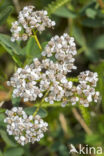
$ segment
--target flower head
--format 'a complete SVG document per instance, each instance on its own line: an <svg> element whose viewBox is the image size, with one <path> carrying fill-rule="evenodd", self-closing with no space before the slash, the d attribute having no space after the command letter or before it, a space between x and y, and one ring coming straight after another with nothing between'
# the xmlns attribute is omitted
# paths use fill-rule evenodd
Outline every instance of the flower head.
<svg viewBox="0 0 104 156"><path fill-rule="evenodd" d="M33 143L37 141L41 141L39 140L44 137L44 132L48 131L47 130L48 123L43 121L39 115L36 115L34 118L32 115L28 116L24 111L22 107L14 107L10 110L6 110L6 114L7 116L4 121L6 124L7 122L7 131L9 135L13 135L15 139L19 144L24 145L30 142Z"/></svg>
<svg viewBox="0 0 104 156"><path fill-rule="evenodd" d="M13 97L18 97L18 96L23 98L25 102L28 101L36 101L37 98L42 98L44 94L48 91L48 95L45 97L45 101L47 102L51 102L49 103L53 105L54 101L63 101L64 97L68 96L72 87L72 82L67 80L67 79L63 72L63 66L58 63L54 63L52 60L48 59L44 59L41 61L38 60L40 59L35 58L32 64L27 66L23 69L22 68L18 68L18 69L11 79L6 83L9 85L14 87L13 93Z"/></svg>
<svg viewBox="0 0 104 156"><path fill-rule="evenodd" d="M78 85L73 87L72 90L72 94L73 92L72 96L71 101L73 105L77 103L77 102L85 106L86 107L88 107L91 102L93 101L97 103L99 99L99 95L100 95L98 91L95 90L96 85L98 80L98 75L95 71L95 73L88 71L84 71L86 72L81 72L79 76L78 75L79 83ZM77 96L74 96L75 95Z"/></svg>
<svg viewBox="0 0 104 156"><path fill-rule="evenodd" d="M65 33L66 34L64 34L61 36L60 37L57 35L51 38L51 39L46 46L43 52L42 53L43 56L47 56L48 58L54 55L55 55L56 60L61 64L63 65L63 69L66 70L66 74L67 72L71 72L73 70L71 69L76 69L76 66L74 65L75 59L76 58L74 58L77 53L76 49L76 45L74 41L74 38L69 36L69 35Z"/></svg>
<svg viewBox="0 0 104 156"><path fill-rule="evenodd" d="M38 11L33 10L36 8L33 6L27 6L23 8L23 10L19 12L18 21L13 22L12 24L11 33L12 31L12 36L11 40L14 42L16 40L24 40L24 41L28 39L28 37L32 35L33 33L33 31L37 31L41 32L44 31L46 27L50 28L55 26L55 21L53 21L49 18L47 14L48 14L47 11L44 10Z"/></svg>

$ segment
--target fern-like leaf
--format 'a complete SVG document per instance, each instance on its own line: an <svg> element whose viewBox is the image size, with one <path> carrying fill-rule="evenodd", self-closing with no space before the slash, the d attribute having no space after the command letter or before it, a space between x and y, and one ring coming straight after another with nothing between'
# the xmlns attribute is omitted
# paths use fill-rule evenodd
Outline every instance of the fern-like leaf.
<svg viewBox="0 0 104 156"><path fill-rule="evenodd" d="M50 15L53 13L59 8L64 5L69 1L71 0L57 0L53 2L46 7L45 10L47 10L49 16Z"/></svg>

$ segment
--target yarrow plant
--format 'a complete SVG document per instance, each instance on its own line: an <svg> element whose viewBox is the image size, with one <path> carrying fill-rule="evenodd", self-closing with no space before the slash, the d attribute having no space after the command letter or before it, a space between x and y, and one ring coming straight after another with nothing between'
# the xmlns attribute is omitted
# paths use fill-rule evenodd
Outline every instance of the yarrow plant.
<svg viewBox="0 0 104 156"><path fill-rule="evenodd" d="M80 73L77 77L74 78L66 76L73 70L77 69L74 63L75 61L75 57L77 54L76 45L73 37L70 37L66 32L61 36L56 35L50 39L50 40L47 44L43 50L36 35L37 31L40 32L44 31L46 27L50 28L55 26L55 22L50 19L47 14L47 11L41 10L43 11L36 11L34 6L26 6L20 12L18 17L18 21L14 22L11 29L12 34L11 41L22 40L27 40L31 36L33 36L37 44L41 50L41 58L33 58L33 62L31 64L27 65L23 68L18 68L17 70L7 83L8 85L14 87L13 94L13 98L20 97L26 102L31 101L39 103L36 110L32 115L28 116L25 112L22 107L15 107L10 110L7 110L6 113L7 116L5 120L7 124L7 131L9 135L13 135L16 141L22 145L24 145L29 142L33 143L40 140L44 135L43 133L46 132L48 124L42 120L38 113L39 110L43 102L48 103L54 106L56 102L60 102L60 105L63 107L70 105L82 105L87 108L93 101L97 103L99 99L99 93L96 89L98 78L98 74L90 71L85 71Z"/></svg>

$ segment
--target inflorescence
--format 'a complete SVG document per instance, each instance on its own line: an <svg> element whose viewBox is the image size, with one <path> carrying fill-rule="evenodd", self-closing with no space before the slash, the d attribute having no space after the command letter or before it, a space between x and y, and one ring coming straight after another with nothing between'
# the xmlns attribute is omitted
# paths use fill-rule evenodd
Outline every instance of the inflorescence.
<svg viewBox="0 0 104 156"><path fill-rule="evenodd" d="M75 45L74 40L73 38L69 37L69 35L68 34L64 34L64 35L60 37L56 36L53 38L57 38L57 42L56 42L49 41L48 46L52 42L53 51L50 49L51 53L50 55L47 54L48 58L43 58L41 61L37 58L34 59L32 64L31 65L27 65L24 69L20 68L17 71L8 83L8 85L12 86L15 88L13 92L13 97L19 97L17 96L23 97L25 102L28 101L36 101L37 98L42 98L43 96L47 91L48 89L49 94L43 99L53 105L54 101L63 101L70 96L73 83L70 81L68 81L66 75L67 73L72 71L72 69L76 69L76 65L75 67L74 62L75 61L74 56L77 54ZM49 58L49 55L51 57L52 55L54 50L54 52L56 52L55 56L56 60L55 62ZM43 52L42 51L42 56L43 54L48 47L47 44ZM59 44L63 46L59 48L57 46ZM65 48L62 42L65 42ZM63 54L63 59L61 59L61 58ZM60 40L60 43L57 43L59 42Z"/></svg>
<svg viewBox="0 0 104 156"><path fill-rule="evenodd" d="M50 28L55 26L55 21L53 21L46 15L48 14L47 11L43 10L39 11L34 11L35 7L33 6L27 6L23 8L23 10L19 12L18 21L13 22L12 24L11 33L12 31L12 36L11 41L20 40L24 40L24 41L28 39L28 37L29 37L34 33L32 32L37 31L41 32L44 31L46 27Z"/></svg>
<svg viewBox="0 0 104 156"><path fill-rule="evenodd" d="M7 122L7 131L9 135L13 135L15 139L19 144L24 145L30 142L33 143L37 141L41 141L39 140L44 137L44 132L48 131L47 130L48 123L43 121L39 115L36 115L34 118L32 115L28 116L24 111L22 107L14 107L10 110L6 110L6 114L7 116L4 121L6 124Z"/></svg>
<svg viewBox="0 0 104 156"><path fill-rule="evenodd" d="M35 101L40 98L43 101L48 102L53 105L55 101L60 101L62 107L66 106L66 104L71 103L72 105L79 104L84 105L82 106L88 107L91 102L98 102L99 98L99 93L96 89L98 78L98 74L89 71L81 72L77 78L76 77L77 81L73 82L72 78L67 78L67 74L73 70L78 68L74 65L75 59L76 54L77 56L76 45L74 41L74 38L69 36L68 34L64 33L61 37L57 35L51 38L51 39L43 50L41 54L41 59L35 58L33 60L33 64L27 65L23 68L18 68L11 79L7 82L8 86L12 86L14 88L13 93L13 97L19 97L23 98L24 102L31 101ZM14 135L16 141L22 145L24 145L29 142L33 143L40 140L44 136L43 131L44 133L47 129L48 124L42 120L39 115L32 116L32 115L28 116L24 111L22 107L15 107L11 110L7 110L6 113L7 116L5 120L7 124L7 131L10 135ZM18 20L12 24L11 33L12 31L12 36L11 40L14 42L16 40L24 40L24 41L28 39L28 37L32 36L34 32L38 31L40 32L44 31L47 26L49 28L54 26L55 22L50 20L47 15L47 11L34 11L34 6L28 6L23 8L23 10L19 12Z"/></svg>
<svg viewBox="0 0 104 156"><path fill-rule="evenodd" d="M17 96L23 97L25 102L28 101L36 101L37 98L42 98L47 91L48 89L49 94L45 97L45 101L51 103L49 104L53 104L55 100L56 101L62 101L65 96L69 96L70 92L70 90L72 87L72 82L67 80L66 76L64 75L64 71L63 66L57 63L55 63L51 60L47 59L43 59L41 63L36 57L33 62L33 64L26 66L24 69L20 68L17 71L8 83L8 85L10 85L14 87L15 88L13 92L13 97L19 97Z"/></svg>
<svg viewBox="0 0 104 156"><path fill-rule="evenodd" d="M95 71L95 73L88 71L84 71L86 72L81 72L79 76L78 75L79 84L77 86L73 86L72 91L72 96L71 101L73 106L74 105L77 103L81 103L80 104L85 106L86 107L90 106L89 105L89 103L91 103L93 101L97 103L99 99L99 92L95 90L96 85L98 80L98 75Z"/></svg>
<svg viewBox="0 0 104 156"><path fill-rule="evenodd" d="M99 92L95 91L96 84L98 80L98 76L97 73L95 73L88 71L80 73L78 77L78 82L76 86L72 81L68 80L66 75L74 69L76 69L76 67L74 64L75 58L74 58L77 53L74 38L69 36L68 34L63 34L61 37L57 36L53 37L48 43L41 54L43 58L40 60L37 58L34 59L32 64L28 65L26 65L24 69L20 68L19 67L14 76L6 83L10 86L12 86L16 89L13 90L13 97L20 97L24 99L24 102L31 101L36 101L38 97L39 98L43 98L46 92L48 91L47 95L44 99L44 101L48 102L53 105L55 101L60 101L62 102L62 106L64 106L69 102L73 103L71 104L73 105L79 103L85 106L86 107L88 107L90 102L95 101L93 102L97 102L99 98ZM52 56L55 57L55 61L51 60Z"/></svg>

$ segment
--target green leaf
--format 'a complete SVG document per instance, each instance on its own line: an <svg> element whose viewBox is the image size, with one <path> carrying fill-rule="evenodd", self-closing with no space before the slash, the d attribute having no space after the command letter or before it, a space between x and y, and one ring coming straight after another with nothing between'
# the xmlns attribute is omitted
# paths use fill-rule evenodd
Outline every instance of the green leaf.
<svg viewBox="0 0 104 156"><path fill-rule="evenodd" d="M90 46L88 41L85 37L82 30L78 25L74 24L72 27L72 34L75 38L76 42L80 45L87 56L90 60L98 60L98 56L96 52L93 48L93 46Z"/></svg>
<svg viewBox="0 0 104 156"><path fill-rule="evenodd" d="M3 113L5 112L5 109L4 108L0 108L0 113ZM4 115L5 114L3 114L3 115ZM4 117L5 119L5 116ZM0 117L0 119L1 119L1 118Z"/></svg>
<svg viewBox="0 0 104 156"><path fill-rule="evenodd" d="M26 48L26 55L30 57L30 56L35 57L40 57L40 54L41 52L36 42L33 37L31 37L28 42Z"/></svg>
<svg viewBox="0 0 104 156"><path fill-rule="evenodd" d="M100 93L102 100L102 106L104 111L104 61L101 61L103 62L96 66L95 65L90 67L92 68L91 69L98 73L99 81L98 82L97 89Z"/></svg>
<svg viewBox="0 0 104 156"><path fill-rule="evenodd" d="M5 117L4 113L1 113L5 111L4 109L0 109L0 127L3 127L1 126L6 127L6 124L4 122Z"/></svg>
<svg viewBox="0 0 104 156"><path fill-rule="evenodd" d="M35 57L39 58L41 56L41 52L36 42L32 36L28 41L26 47L25 46L23 50L22 51L22 52L26 57L27 58L25 62L25 64L28 64L32 62L33 58L37 58Z"/></svg>
<svg viewBox="0 0 104 156"><path fill-rule="evenodd" d="M4 156L23 156L24 152L23 148L21 147L16 147L14 148L8 148L6 152L5 151Z"/></svg>
<svg viewBox="0 0 104 156"><path fill-rule="evenodd" d="M60 8L55 11L54 14L61 17L70 18L76 18L77 16L75 13L63 6L63 7Z"/></svg>
<svg viewBox="0 0 104 156"><path fill-rule="evenodd" d="M16 43L12 42L11 41L11 37L7 35L1 34L0 35L0 43L7 51L10 55L13 55L14 53L18 55L22 54L21 53L21 49Z"/></svg>
<svg viewBox="0 0 104 156"><path fill-rule="evenodd" d="M4 156L1 150L0 151L0 156Z"/></svg>
<svg viewBox="0 0 104 156"><path fill-rule="evenodd" d="M44 42L41 44L43 50L45 48L48 43L48 41Z"/></svg>
<svg viewBox="0 0 104 156"><path fill-rule="evenodd" d="M0 134L5 143L9 146L15 147L16 145L9 137L5 131L4 130L0 130Z"/></svg>
<svg viewBox="0 0 104 156"><path fill-rule="evenodd" d="M19 106L21 99L22 98L18 97L16 98L12 98L12 102L13 106Z"/></svg>
<svg viewBox="0 0 104 156"><path fill-rule="evenodd" d="M52 1L52 3L48 5L48 6L44 9L48 11L48 15L50 15L54 13L57 9L61 7L67 3L69 3L67 2L71 0L55 0L57 1Z"/></svg>
<svg viewBox="0 0 104 156"><path fill-rule="evenodd" d="M102 19L96 19L98 18L94 19L87 18L85 19L80 23L83 25L87 27L95 28L99 27L103 27L104 25L104 20Z"/></svg>
<svg viewBox="0 0 104 156"><path fill-rule="evenodd" d="M13 7L11 6L7 6L9 7L5 7L0 13L0 26L3 22L4 24L4 20L5 22L6 20L11 13L13 9Z"/></svg>
<svg viewBox="0 0 104 156"><path fill-rule="evenodd" d="M98 127L101 134L104 135L104 124L103 123L99 123Z"/></svg>
<svg viewBox="0 0 104 156"><path fill-rule="evenodd" d="M22 61L21 61L19 56L13 54L12 59L13 57L14 62L20 67L24 66L23 65Z"/></svg>
<svg viewBox="0 0 104 156"><path fill-rule="evenodd" d="M19 65L17 66L20 66L21 67L23 63L22 62L20 57L18 56L23 55L22 52L22 50L17 43L11 42L11 40L10 36L2 34L0 34L0 43L7 51L12 57L15 63Z"/></svg>
<svg viewBox="0 0 104 156"><path fill-rule="evenodd" d="M96 40L94 42L93 47L96 49L104 49L104 34L96 38Z"/></svg>
<svg viewBox="0 0 104 156"><path fill-rule="evenodd" d="M89 2L85 5L83 6L85 7L81 8L81 10L79 12L80 15L84 16L86 12L87 9L89 8L93 8L95 4L95 0L93 0Z"/></svg>
<svg viewBox="0 0 104 156"><path fill-rule="evenodd" d="M28 115L32 115L36 110L36 107L31 107L23 109L25 110L25 111ZM47 116L47 111L45 109L41 108L40 107L38 114L43 118Z"/></svg>
<svg viewBox="0 0 104 156"><path fill-rule="evenodd" d="M88 8L87 10L86 8L86 13L87 17L94 19L97 13L94 9Z"/></svg>
<svg viewBox="0 0 104 156"><path fill-rule="evenodd" d="M7 77L7 76L4 72L2 68L0 66L0 83L6 81Z"/></svg>
<svg viewBox="0 0 104 156"><path fill-rule="evenodd" d="M77 26L76 25L75 23L72 28L72 34L75 38L75 39L79 45L84 46L86 46L86 43L85 38L81 29Z"/></svg>
<svg viewBox="0 0 104 156"><path fill-rule="evenodd" d="M86 143L90 145L98 145L96 144L100 143L101 139L100 141L100 135L98 134L94 134L90 135L87 135L86 138Z"/></svg>

